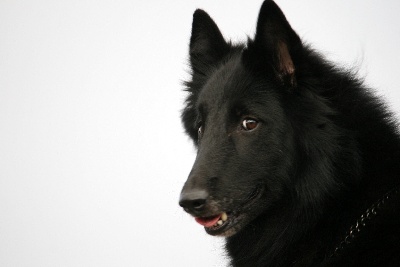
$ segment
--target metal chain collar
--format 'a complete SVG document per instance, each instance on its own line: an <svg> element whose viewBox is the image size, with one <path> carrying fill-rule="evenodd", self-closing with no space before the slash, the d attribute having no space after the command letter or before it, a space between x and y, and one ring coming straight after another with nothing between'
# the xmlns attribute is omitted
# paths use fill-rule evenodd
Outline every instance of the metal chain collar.
<svg viewBox="0 0 400 267"><path fill-rule="evenodd" d="M392 189L376 202L365 211L356 222L355 224L351 226L345 237L339 244L334 251L330 256L330 258L336 256L348 245L355 239L367 224L367 222L371 220L376 217L380 209L395 195L399 193L399 187L395 187L397 188Z"/></svg>

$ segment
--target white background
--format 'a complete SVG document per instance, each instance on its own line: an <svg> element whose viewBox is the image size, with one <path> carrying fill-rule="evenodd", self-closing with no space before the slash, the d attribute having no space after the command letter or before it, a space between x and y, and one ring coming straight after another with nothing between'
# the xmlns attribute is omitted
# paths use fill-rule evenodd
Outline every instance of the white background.
<svg viewBox="0 0 400 267"><path fill-rule="evenodd" d="M195 152L191 143L183 133L179 114L185 95L180 82L187 78L187 52L193 10L203 8L213 17L226 37L241 41L254 34L256 19L262 1L187 1L83 0L51 1L0 0L0 266L225 266L221 239L211 237L177 206L178 195L194 160ZM311 0L279 0L279 4L293 27L306 40L332 60L348 67L358 66L368 85L374 87L390 104L395 113L400 114L400 81L399 77L400 45L400 1L344 0L331 1Z"/></svg>

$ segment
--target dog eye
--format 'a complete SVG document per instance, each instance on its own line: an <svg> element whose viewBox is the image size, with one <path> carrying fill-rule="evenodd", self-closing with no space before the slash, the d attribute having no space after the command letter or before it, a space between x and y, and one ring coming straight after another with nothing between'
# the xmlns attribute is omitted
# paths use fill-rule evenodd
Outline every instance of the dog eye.
<svg viewBox="0 0 400 267"><path fill-rule="evenodd" d="M241 125L244 130L249 131L253 130L254 129L258 126L258 122L257 121L253 119L247 118L242 121L242 125Z"/></svg>
<svg viewBox="0 0 400 267"><path fill-rule="evenodd" d="M203 131L203 126L201 126L203 125L199 126L198 131L198 136L200 137L202 135Z"/></svg>

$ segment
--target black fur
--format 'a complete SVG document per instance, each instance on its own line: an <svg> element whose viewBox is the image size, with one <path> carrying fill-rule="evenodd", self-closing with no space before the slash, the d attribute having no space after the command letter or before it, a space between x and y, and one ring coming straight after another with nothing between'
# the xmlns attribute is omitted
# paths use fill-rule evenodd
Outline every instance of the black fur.
<svg viewBox="0 0 400 267"><path fill-rule="evenodd" d="M386 202L379 204L377 215L368 217L367 222L350 242L334 253L335 249L341 244L351 226L355 224L362 214L386 193L398 187L400 182L400 139L396 123L383 102L379 99L351 72L335 66L304 43L292 29L278 6L273 1L265 0L260 11L255 38L246 44L234 45L225 41L214 21L203 10L195 10L190 45L191 80L186 83L188 95L182 115L182 120L187 133L193 140L198 150L196 161L181 194L181 205L196 218L209 218L226 211L231 220L223 230L215 231L205 228L210 234L226 236L226 248L233 266L400 266L400 198L395 191ZM249 131L246 123L257 125Z"/></svg>

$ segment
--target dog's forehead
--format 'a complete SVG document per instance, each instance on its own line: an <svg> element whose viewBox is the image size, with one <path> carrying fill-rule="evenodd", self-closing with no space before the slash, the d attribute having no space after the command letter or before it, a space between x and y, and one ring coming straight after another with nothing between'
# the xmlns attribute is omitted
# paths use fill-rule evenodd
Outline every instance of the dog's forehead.
<svg viewBox="0 0 400 267"><path fill-rule="evenodd" d="M227 102L240 97L247 88L249 88L249 85L246 81L246 71L242 65L240 57L234 57L227 61L218 68L210 77L202 89L198 100L198 104L203 105L217 107L224 107Z"/></svg>

